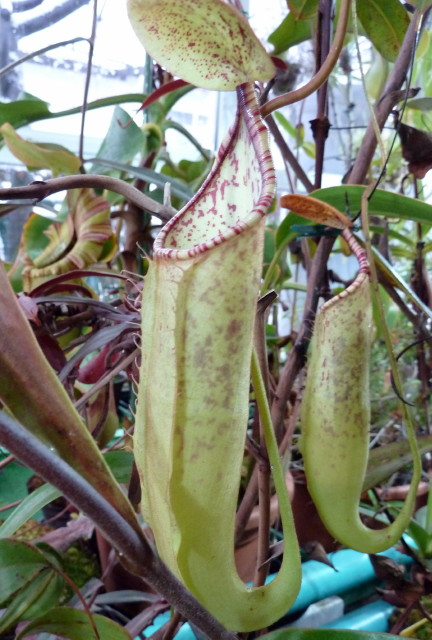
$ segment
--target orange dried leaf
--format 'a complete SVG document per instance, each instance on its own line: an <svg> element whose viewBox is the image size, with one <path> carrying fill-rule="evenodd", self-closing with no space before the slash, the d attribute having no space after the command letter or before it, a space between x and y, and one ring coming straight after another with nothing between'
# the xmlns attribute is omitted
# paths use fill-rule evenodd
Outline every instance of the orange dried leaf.
<svg viewBox="0 0 432 640"><path fill-rule="evenodd" d="M352 226L352 221L344 214L334 207L322 201L310 196L295 194L283 195L280 201L281 207L289 209L296 214L304 217L316 223L340 229L348 228Z"/></svg>

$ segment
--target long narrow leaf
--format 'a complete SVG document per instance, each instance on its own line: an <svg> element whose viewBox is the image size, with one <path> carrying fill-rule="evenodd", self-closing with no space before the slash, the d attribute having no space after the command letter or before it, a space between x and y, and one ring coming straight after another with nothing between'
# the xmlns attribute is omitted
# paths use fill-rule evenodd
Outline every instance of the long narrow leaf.
<svg viewBox="0 0 432 640"><path fill-rule="evenodd" d="M371 450L369 455L368 466L363 485L363 492L380 484L413 460L410 450L408 441L404 441L396 442L381 446ZM432 450L432 436L424 436L417 439L420 453L423 454Z"/></svg>
<svg viewBox="0 0 432 640"><path fill-rule="evenodd" d="M12 536L26 521L30 519L41 509L54 500L61 496L61 492L57 489L48 484L44 484L28 495L22 502L9 516L6 520L0 527L0 538L4 538Z"/></svg>
<svg viewBox="0 0 432 640"><path fill-rule="evenodd" d="M43 632L47 632L72 640L131 640L131 637L127 631L116 623L101 615L93 614L92 618L98 634L96 635L94 628L87 614L83 611L78 610L65 607L60 607L51 610L46 615L42 616L30 623L16 636L16 640L21 640L29 635Z"/></svg>
<svg viewBox="0 0 432 640"><path fill-rule="evenodd" d="M27 125L37 121L67 116L81 113L82 109L82 105L69 109L57 112L50 111L47 103L37 98L32 97L8 103L0 103L0 125L6 122L10 123L16 129ZM100 99L90 102L87 106L87 110L91 110L119 104L132 103L142 103L146 97L146 94L138 93L128 93Z"/></svg>
<svg viewBox="0 0 432 640"><path fill-rule="evenodd" d="M186 185L168 176L163 175L153 170L134 166L121 163L103 158L98 157L91 160L92 162L96 162L100 165L110 167L142 179L163 189L166 183L170 183L172 194L185 200L189 200L194 194Z"/></svg>

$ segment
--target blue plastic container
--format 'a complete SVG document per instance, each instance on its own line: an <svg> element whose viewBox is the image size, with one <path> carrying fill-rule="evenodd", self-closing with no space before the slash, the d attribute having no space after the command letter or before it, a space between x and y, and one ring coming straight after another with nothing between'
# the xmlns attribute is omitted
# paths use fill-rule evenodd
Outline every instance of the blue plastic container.
<svg viewBox="0 0 432 640"><path fill-rule="evenodd" d="M333 595L343 596L356 589L376 581L375 575L368 555L349 549L344 549L328 555L336 570L329 566L313 560L303 563L302 568L303 573L301 589L295 602L288 613L290 614L302 611L312 604ZM358 629L373 631L387 631L389 619L395 608L381 601L377 601L356 610L329 624L328 628L335 628ZM393 548L381 553L399 564L409 565L413 559ZM143 633L143 637L149 637L170 619L170 613L166 612L156 617L153 624ZM176 640L196 640L196 636L186 622L175 636ZM267 581L271 581L275 576L271 575Z"/></svg>

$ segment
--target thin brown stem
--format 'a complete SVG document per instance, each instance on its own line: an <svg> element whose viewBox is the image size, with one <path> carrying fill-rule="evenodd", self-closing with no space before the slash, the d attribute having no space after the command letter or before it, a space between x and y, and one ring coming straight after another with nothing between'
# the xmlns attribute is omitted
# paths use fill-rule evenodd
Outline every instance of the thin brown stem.
<svg viewBox="0 0 432 640"><path fill-rule="evenodd" d="M176 608L185 618L190 620L212 640L237 640L237 636L223 627L185 588L171 573L161 561L144 536L136 530L77 472L12 418L0 411L0 441L9 451L17 456L25 465L39 474L45 481L50 483L58 489L80 510L90 517L106 538L117 551L122 562L129 570L143 578Z"/></svg>
<svg viewBox="0 0 432 640"><path fill-rule="evenodd" d="M310 122L315 143L315 189L319 189L321 185L323 171L324 159L325 143L327 139L330 126L328 118L328 78L319 88L317 92L317 114L315 119ZM316 49L317 54L316 57L317 69L321 68L323 62L328 55L330 48L332 0L320 0L318 12L318 23Z"/></svg>
<svg viewBox="0 0 432 640"><path fill-rule="evenodd" d="M351 4L351 0L341 0L339 16L338 22L333 41L328 56L319 70L310 81L301 87L290 92L276 97L261 107L261 114L264 119L271 113L276 110L304 99L310 95L320 87L327 79L338 61L339 55L342 49L347 27Z"/></svg>
<svg viewBox="0 0 432 640"><path fill-rule="evenodd" d="M20 187L4 188L0 189L0 200L33 200L38 202L55 193L76 188L86 188L105 189L124 196L128 200L145 210L153 214L162 220L167 221L176 213L175 209L169 206L162 205L138 190L126 182L117 178L101 175L95 175L89 174L85 175L78 174L76 175L66 176L55 178L45 181L38 181L26 186Z"/></svg>
<svg viewBox="0 0 432 640"><path fill-rule="evenodd" d="M15 460L15 456L11 455L9 455L4 458L4 459L0 461L0 470L4 469L7 466Z"/></svg>
<svg viewBox="0 0 432 640"><path fill-rule="evenodd" d="M416 11L412 18L394 65L383 91L382 96L375 109L375 117L379 128L381 131L394 105L395 97L405 81L412 57L413 48L415 45L421 18L420 12ZM369 168L377 145L377 140L375 132L374 123L371 121L368 126L358 153L349 177L349 184L363 184Z"/></svg>
<svg viewBox="0 0 432 640"><path fill-rule="evenodd" d="M274 427L278 431L283 423L287 404L290 395L296 378L299 372L305 364L307 348L312 334L312 328L321 288L326 271L327 262L334 242L334 238L322 237L319 243L312 264L309 277L309 283L301 327L294 346L289 353L287 360L280 376L271 410Z"/></svg>
<svg viewBox="0 0 432 640"><path fill-rule="evenodd" d="M294 154L289 147L279 129L273 118L273 116L269 115L266 120L267 125L276 143L279 148L284 159L287 161L294 172L297 178L303 185L306 191L309 193L313 191L314 187Z"/></svg>
<svg viewBox="0 0 432 640"><path fill-rule="evenodd" d="M96 36L97 18L97 0L93 0L93 13L92 20L91 35L88 40L89 46L89 53L88 57L85 82L83 99L81 113L81 121L78 156L83 162L84 148L84 140L85 122L87 110L88 99L92 70L93 55Z"/></svg>

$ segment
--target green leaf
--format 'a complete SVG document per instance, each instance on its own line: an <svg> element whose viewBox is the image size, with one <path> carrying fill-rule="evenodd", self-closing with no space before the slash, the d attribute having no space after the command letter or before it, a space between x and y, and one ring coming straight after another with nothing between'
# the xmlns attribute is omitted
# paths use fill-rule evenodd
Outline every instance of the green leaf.
<svg viewBox="0 0 432 640"><path fill-rule="evenodd" d="M376 261L376 264L381 276L384 277L388 284L401 290L406 295L409 302L413 304L427 317L432 318L432 311L419 297L412 288L408 286L393 267L375 247L371 247Z"/></svg>
<svg viewBox="0 0 432 640"><path fill-rule="evenodd" d="M128 10L129 18L137 36L149 54L173 74L194 85L209 89L224 90L233 90L243 83L256 81L267 82L274 76L275 70L270 57L252 30L247 20L235 9L222 0L202 0L198 3L194 0L128 0Z"/></svg>
<svg viewBox="0 0 432 640"><path fill-rule="evenodd" d="M338 629L281 629L262 636L262 640L400 640L400 637L385 633L381 633L370 631L358 631Z"/></svg>
<svg viewBox="0 0 432 640"><path fill-rule="evenodd" d="M8 103L0 103L0 124L9 123L16 128L34 121L52 117L52 113L49 109L48 103L36 98L27 98Z"/></svg>
<svg viewBox="0 0 432 640"><path fill-rule="evenodd" d="M288 134L293 137L296 142L298 142L300 137L299 134L299 130L291 124L287 118L281 113L281 112L277 111L274 113L274 117L277 121Z"/></svg>
<svg viewBox="0 0 432 640"><path fill-rule="evenodd" d="M295 16L298 19L304 19L313 17L316 13L319 4L319 0L288 0L288 6L290 10Z"/></svg>
<svg viewBox="0 0 432 640"><path fill-rule="evenodd" d="M391 218L399 218L407 220L411 220L423 224L432 225L432 205L417 199L408 197L397 193L377 189L369 202L369 214L378 215ZM342 212L346 212L348 206L351 216L360 211L361 205L361 198L365 187L361 186L340 185L342 186L332 187L317 190L309 194L310 195L334 206ZM304 219L297 218L302 221L304 225Z"/></svg>
<svg viewBox="0 0 432 640"><path fill-rule="evenodd" d="M81 160L76 156L65 149L50 149L43 146L28 141L19 136L14 129L9 123L5 123L0 128L0 132L3 136L5 143L13 155L20 160L30 169L39 169L43 168L50 169L54 176L60 173L73 174L78 172L81 165Z"/></svg>
<svg viewBox="0 0 432 640"><path fill-rule="evenodd" d="M143 150L144 146L144 135L141 129L131 119L128 113L117 105L114 111L108 131L97 153L95 163L89 170L90 173L102 174L107 172L102 165L98 165L97 158L100 157L110 160L125 163L130 163L139 152Z"/></svg>
<svg viewBox="0 0 432 640"><path fill-rule="evenodd" d="M41 632L50 633L72 640L131 640L130 634L116 623L103 616L95 614L92 617L100 638L98 639L89 618L85 612L65 607L59 607L54 609L30 623L16 636L16 640L21 640L30 634L43 633Z"/></svg>
<svg viewBox="0 0 432 640"><path fill-rule="evenodd" d="M424 111L428 111L432 110L432 97L423 97L421 98L416 98L408 101L406 107L414 109Z"/></svg>
<svg viewBox="0 0 432 640"><path fill-rule="evenodd" d="M47 564L46 559L40 551L36 548L27 543L16 540L2 539L0 542L0 603L3 603L27 583L27 581L38 574Z"/></svg>
<svg viewBox="0 0 432 640"><path fill-rule="evenodd" d="M273 55L279 55L291 47L307 40L311 38L311 22L304 20L298 20L293 13L289 13L278 27L272 32L268 38L268 40L273 46Z"/></svg>
<svg viewBox="0 0 432 640"><path fill-rule="evenodd" d="M211 156L210 152L203 148L197 139L184 127L180 124L174 121L170 120L166 120L161 127L164 132L169 129L173 129L179 132L191 142L203 157L205 160L210 160Z"/></svg>
<svg viewBox="0 0 432 640"><path fill-rule="evenodd" d="M394 62L398 54L406 32L410 22L408 14L402 5L398 0L387 0L383 2L380 0L357 0L357 10L359 19L365 31L367 36L383 57L392 62Z"/></svg>
<svg viewBox="0 0 432 640"><path fill-rule="evenodd" d="M103 454L105 461L116 479L118 483L128 483L131 476L134 459L133 452L122 450L112 450L114 451L109 451Z"/></svg>
<svg viewBox="0 0 432 640"><path fill-rule="evenodd" d="M157 104L160 104L163 108L163 113L165 118L169 112L182 97L196 88L192 85L187 85L167 94L160 99Z"/></svg>
<svg viewBox="0 0 432 640"><path fill-rule="evenodd" d="M430 541L430 536L423 527L419 523L412 519L407 528L407 532L417 546L419 551L423 553L427 547ZM424 507L417 512L415 517L417 518L419 511L426 510L426 507Z"/></svg>
<svg viewBox="0 0 432 640"><path fill-rule="evenodd" d="M12 536L25 522L33 517L38 511L57 498L62 495L60 491L48 484L44 484L28 495L14 510L0 527L0 538L4 538Z"/></svg>
<svg viewBox="0 0 432 640"><path fill-rule="evenodd" d="M367 471L365 476L362 490L366 491L388 479L393 474L412 461L412 457L407 439L374 448L370 451L369 455ZM421 455L432 450L432 436L417 437L418 447Z"/></svg>
<svg viewBox="0 0 432 640"><path fill-rule="evenodd" d="M59 558L55 551L44 545L39 549L27 543L15 540L5 539L0 541L0 604L6 610L0 619L0 634L23 619L27 620L45 613L55 606L62 594L63 579L58 572L59 564Z"/></svg>
<svg viewBox="0 0 432 640"><path fill-rule="evenodd" d="M0 124L9 123L16 129L34 122L46 119L55 118L82 113L82 105L69 109L58 112L51 112L47 103L35 97L27 97L8 103L0 103ZM100 99L90 102L87 106L87 110L91 110L119 104L130 103L142 103L147 96L141 93L128 93Z"/></svg>
<svg viewBox="0 0 432 640"><path fill-rule="evenodd" d="M51 610L58 602L62 594L63 579L54 571L50 568L45 568L37 575L29 580L22 589L20 589L8 606L0 619L0 635L21 620L29 620L44 614Z"/></svg>
<svg viewBox="0 0 432 640"><path fill-rule="evenodd" d="M98 164L118 169L129 174L142 179L163 189L166 182L170 182L172 194L184 200L189 200L193 197L194 193L191 189L181 182L168 176L164 176L153 170L129 165L103 158L98 158Z"/></svg>
<svg viewBox="0 0 432 640"><path fill-rule="evenodd" d="M432 523L428 523L428 509L427 505L426 505L417 510L414 520L430 537L432 535L431 524Z"/></svg>

